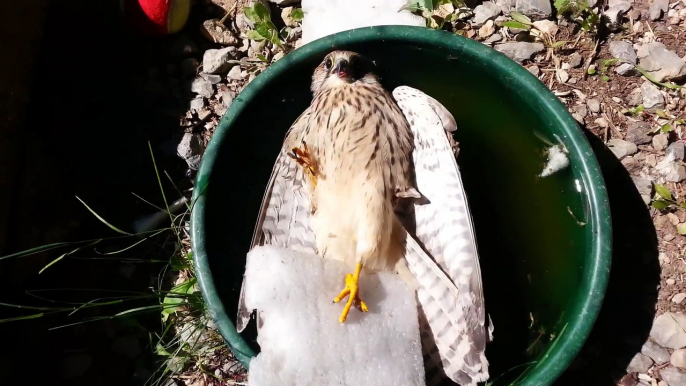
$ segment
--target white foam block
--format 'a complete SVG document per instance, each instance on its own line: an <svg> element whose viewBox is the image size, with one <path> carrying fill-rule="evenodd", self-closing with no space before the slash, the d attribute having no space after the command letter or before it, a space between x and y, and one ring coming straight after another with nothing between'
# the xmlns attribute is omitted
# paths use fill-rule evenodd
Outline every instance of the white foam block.
<svg viewBox="0 0 686 386"><path fill-rule="evenodd" d="M338 321L344 301L335 305L332 300L344 286L344 275L353 269L341 262L272 246L255 247L248 255L245 282L245 300L248 308L261 311L265 321L256 338L262 352L250 362L249 386L297 385L340 386L425 386L416 301L413 291L394 273L362 274L360 278L360 295L369 307L369 312L363 313L353 307L344 325Z"/></svg>

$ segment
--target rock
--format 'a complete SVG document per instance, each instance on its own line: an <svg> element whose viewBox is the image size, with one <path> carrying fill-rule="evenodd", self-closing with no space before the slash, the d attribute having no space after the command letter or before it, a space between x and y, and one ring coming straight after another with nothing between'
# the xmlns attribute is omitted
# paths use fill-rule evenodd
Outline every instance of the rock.
<svg viewBox="0 0 686 386"><path fill-rule="evenodd" d="M620 160L627 156L632 155L638 152L637 146L633 143L624 140L618 139L612 139L607 142L608 148L614 153L616 157Z"/></svg>
<svg viewBox="0 0 686 386"><path fill-rule="evenodd" d="M650 367L654 363L649 357L644 355L638 352L632 359L629 364L626 370L627 373L632 373L636 372L639 373L643 373L647 372Z"/></svg>
<svg viewBox="0 0 686 386"><path fill-rule="evenodd" d="M218 83L221 82L222 78L220 75L212 74L201 73L200 76L211 83L213 85Z"/></svg>
<svg viewBox="0 0 686 386"><path fill-rule="evenodd" d="M609 124L605 118L601 117L600 117L596 119L595 120L594 122L601 127L605 128L609 127Z"/></svg>
<svg viewBox="0 0 686 386"><path fill-rule="evenodd" d="M649 340L641 347L641 353L649 357L658 365L662 365L670 360L670 355L668 350L653 342Z"/></svg>
<svg viewBox="0 0 686 386"><path fill-rule="evenodd" d="M552 14L552 10L551 1L547 0L516 0L515 10L527 16L533 20L539 20L549 18Z"/></svg>
<svg viewBox="0 0 686 386"><path fill-rule="evenodd" d="M637 51L637 55L640 60L639 65L657 81L680 79L686 75L686 62L673 51L667 49L663 43L657 42L652 42L639 47Z"/></svg>
<svg viewBox="0 0 686 386"><path fill-rule="evenodd" d="M664 134L659 134L654 136L652 139L652 144L654 149L659 151L664 150L667 148L668 142L669 141L668 136L666 133L662 133Z"/></svg>
<svg viewBox="0 0 686 386"><path fill-rule="evenodd" d="M679 304L686 300L686 293L679 293L675 295L671 299L673 303ZM684 351L684 359L686 362L686 350L681 350ZM686 366L678 366L681 367L686 367ZM673 364L675 363L673 362L672 362Z"/></svg>
<svg viewBox="0 0 686 386"><path fill-rule="evenodd" d="M602 13L607 19L608 23L608 27L613 30L619 27L621 24L622 15L626 12L631 8L631 1L627 0L616 0L612 1L609 1L608 6L610 7Z"/></svg>
<svg viewBox="0 0 686 386"><path fill-rule="evenodd" d="M665 156L660 162L655 165L655 169L664 176L667 181L674 182L680 182L686 179L686 167L682 164L674 162L673 156Z"/></svg>
<svg viewBox="0 0 686 386"><path fill-rule="evenodd" d="M582 56L577 52L575 52L569 56L569 63L572 68L576 68L580 66L583 60Z"/></svg>
<svg viewBox="0 0 686 386"><path fill-rule="evenodd" d="M294 9L294 7L287 7L282 9L281 13L281 17L284 22L285 25L292 28L297 26L299 22L295 20L291 15Z"/></svg>
<svg viewBox="0 0 686 386"><path fill-rule="evenodd" d="M500 6L504 15L509 15L510 11L514 9L516 5L516 0L495 0L495 3L499 6Z"/></svg>
<svg viewBox="0 0 686 386"><path fill-rule="evenodd" d="M660 19L663 14L667 12L669 4L669 0L653 0L653 1L649 9L649 14L650 20L654 21Z"/></svg>
<svg viewBox="0 0 686 386"><path fill-rule="evenodd" d="M678 161L684 161L686 153L685 149L685 145L683 141L678 141L669 145L666 152L667 155L673 155L674 159Z"/></svg>
<svg viewBox="0 0 686 386"><path fill-rule="evenodd" d="M665 105L663 96L658 87L649 81L645 81L641 86L641 92L643 101L643 105L646 110L664 109Z"/></svg>
<svg viewBox="0 0 686 386"><path fill-rule="evenodd" d="M200 98L196 98L191 100L190 105L190 109L193 110L197 111L205 107L205 103L203 98L202 97Z"/></svg>
<svg viewBox="0 0 686 386"><path fill-rule="evenodd" d="M173 40L169 49L169 54L174 57L184 56L191 55L197 52L197 46L193 40L182 34L178 34Z"/></svg>
<svg viewBox="0 0 686 386"><path fill-rule="evenodd" d="M587 110L585 105L583 104L579 104L581 105L575 105L573 108L574 112L583 118L584 117L587 115Z"/></svg>
<svg viewBox="0 0 686 386"><path fill-rule="evenodd" d="M204 146L200 135L189 133L185 133L177 147L177 154L186 161L190 169L197 170L199 166L202 155L204 151Z"/></svg>
<svg viewBox="0 0 686 386"><path fill-rule="evenodd" d="M529 72L530 72L534 75L538 77L540 74L540 69L538 66L534 65L531 66L527 68Z"/></svg>
<svg viewBox="0 0 686 386"><path fill-rule="evenodd" d="M484 43L488 43L490 44L498 42L502 40L503 38L500 34L496 33L492 35L489 38L484 41Z"/></svg>
<svg viewBox="0 0 686 386"><path fill-rule="evenodd" d="M651 128L649 124L642 121L635 122L629 121L627 128L627 133L625 137L626 140L639 145L650 143L653 139L647 134Z"/></svg>
<svg viewBox="0 0 686 386"><path fill-rule="evenodd" d="M671 278L667 279L666 280L666 284L670 285L674 285L676 284L676 280Z"/></svg>
<svg viewBox="0 0 686 386"><path fill-rule="evenodd" d="M596 99L588 99L586 102L587 105L591 112L595 113L599 113L600 111L600 102Z"/></svg>
<svg viewBox="0 0 686 386"><path fill-rule="evenodd" d="M632 106L637 106L642 104L643 100L642 93L640 88L636 88L630 92L627 102Z"/></svg>
<svg viewBox="0 0 686 386"><path fill-rule="evenodd" d="M673 366L678 367L684 369L686 369L686 349L678 349L673 352L671 356L670 361ZM682 294L685 296L686 298L686 294Z"/></svg>
<svg viewBox="0 0 686 386"><path fill-rule="evenodd" d="M199 65L198 61L194 58L188 58L182 61L180 66L182 74L186 76L195 75L199 66Z"/></svg>
<svg viewBox="0 0 686 386"><path fill-rule="evenodd" d="M484 39L492 35L495 31L494 23L493 20L489 20L485 22L481 28L480 28L478 33L480 38Z"/></svg>
<svg viewBox="0 0 686 386"><path fill-rule="evenodd" d="M474 9L474 16L472 21L476 25L480 25L484 23L488 20L494 19L496 17L501 13L501 7L491 1L485 1Z"/></svg>
<svg viewBox="0 0 686 386"><path fill-rule="evenodd" d="M239 80L243 79L241 68L238 66L236 66L232 68L227 75L227 77L228 79Z"/></svg>
<svg viewBox="0 0 686 386"><path fill-rule="evenodd" d="M533 22L534 27L540 31L546 33L551 36L555 36L557 33L559 29L556 23L550 20L541 20Z"/></svg>
<svg viewBox="0 0 686 386"><path fill-rule="evenodd" d="M212 19L204 21L200 29L204 37L213 42L218 44L235 46L241 43L239 40L219 19Z"/></svg>
<svg viewBox="0 0 686 386"><path fill-rule="evenodd" d="M652 183L650 180L635 176L631 176L633 182L638 192L645 201L647 200L646 204L650 202L652 191ZM646 355L650 355L649 353L643 352Z"/></svg>
<svg viewBox="0 0 686 386"><path fill-rule="evenodd" d="M609 51L613 58L623 59L622 60L627 63L636 64L637 56L632 44L632 43L624 41L611 41L609 44Z"/></svg>
<svg viewBox="0 0 686 386"><path fill-rule="evenodd" d="M232 91L228 90L223 90L218 93L221 99L223 105L228 108L232 103L235 98L236 94Z"/></svg>
<svg viewBox="0 0 686 386"><path fill-rule="evenodd" d="M196 93L201 96L208 98L212 96L213 92L213 88L211 82L200 76L197 76L191 84L191 91Z"/></svg>
<svg viewBox="0 0 686 386"><path fill-rule="evenodd" d="M660 370L659 372L662 379L664 381L670 386L679 386L686 385L686 374L680 372L676 368L672 368L668 367Z"/></svg>
<svg viewBox="0 0 686 386"><path fill-rule="evenodd" d="M567 82L569 78L569 74L563 69L559 69L561 70L557 70L556 73L557 78L560 83L565 83Z"/></svg>
<svg viewBox="0 0 686 386"><path fill-rule="evenodd" d="M253 28L254 28L254 23L242 12L238 12L235 19L236 26L240 31L244 32Z"/></svg>
<svg viewBox="0 0 686 386"><path fill-rule="evenodd" d="M615 72L620 75L623 76L633 76L638 74L639 73L635 70L635 66L632 64L627 63L623 63L615 68Z"/></svg>
<svg viewBox="0 0 686 386"><path fill-rule="evenodd" d="M221 49L210 49L206 51L203 57L203 72L211 74L220 74L226 72L234 65L228 61L237 59L237 50L234 46Z"/></svg>
<svg viewBox="0 0 686 386"><path fill-rule="evenodd" d="M521 63L526 60L528 60L536 53L544 50L545 46L541 43L517 42L510 42L496 45L495 49L500 52L519 63Z"/></svg>
<svg viewBox="0 0 686 386"><path fill-rule="evenodd" d="M655 319L649 336L658 344L666 348L679 349L686 347L686 315L678 313L666 312Z"/></svg>

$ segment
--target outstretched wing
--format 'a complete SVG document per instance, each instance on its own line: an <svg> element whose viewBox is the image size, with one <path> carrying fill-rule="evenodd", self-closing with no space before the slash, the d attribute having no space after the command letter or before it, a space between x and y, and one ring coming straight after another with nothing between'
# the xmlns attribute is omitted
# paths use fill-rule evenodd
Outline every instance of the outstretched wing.
<svg viewBox="0 0 686 386"><path fill-rule="evenodd" d="M309 106L296 120L287 133L271 174L260 209L251 245L251 249L256 246L268 244L291 249L307 253L316 253L314 236L309 226L310 206L309 194L303 169L287 154L293 146L299 146L310 112ZM245 287L243 282L240 294L237 319L237 332L243 331L249 322L252 311L247 309L244 302L244 291Z"/></svg>
<svg viewBox="0 0 686 386"><path fill-rule="evenodd" d="M456 123L449 111L436 100L420 91L402 85L393 91L393 95L410 124L414 137L413 158L417 188L425 199L411 206L414 223L407 226L408 232L419 244L409 239L406 256L408 266L419 282L418 298L422 307L423 343L435 343L435 348L430 345L425 347L425 354L432 358L435 364L439 365L450 379L463 385L488 380L488 363L485 357L485 344L491 337L486 325L480 267L474 230L455 156L451 132L456 129ZM421 256L425 250L438 266L430 269L420 267L432 264Z"/></svg>

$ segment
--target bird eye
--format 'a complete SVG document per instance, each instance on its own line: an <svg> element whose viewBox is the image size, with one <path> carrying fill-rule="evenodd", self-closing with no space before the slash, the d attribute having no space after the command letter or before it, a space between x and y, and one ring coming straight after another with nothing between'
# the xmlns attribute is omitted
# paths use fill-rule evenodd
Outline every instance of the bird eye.
<svg viewBox="0 0 686 386"><path fill-rule="evenodd" d="M325 67L328 71L333 66L333 62L332 58L328 58L325 63Z"/></svg>

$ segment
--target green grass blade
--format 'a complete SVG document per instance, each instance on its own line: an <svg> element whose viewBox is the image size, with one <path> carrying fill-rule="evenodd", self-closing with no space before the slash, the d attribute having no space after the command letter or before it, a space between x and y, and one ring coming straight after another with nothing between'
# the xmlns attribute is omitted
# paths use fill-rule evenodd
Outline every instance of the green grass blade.
<svg viewBox="0 0 686 386"><path fill-rule="evenodd" d="M40 274L48 268L61 260L65 257L77 252L85 248L96 245L97 244L101 241L103 240L100 239L83 246L81 246L71 251L65 253L61 255L57 258L53 260L45 266L39 271L39 275Z"/></svg>
<svg viewBox="0 0 686 386"><path fill-rule="evenodd" d="M37 313L39 314L35 314L18 317L0 319L0 323L4 323L18 321L28 320L32 319L36 319L44 316L44 313Z"/></svg>
<svg viewBox="0 0 686 386"><path fill-rule="evenodd" d="M165 210L156 205L152 203L133 192L131 192L133 196L134 195L137 198L151 206L161 211L163 211Z"/></svg>
<svg viewBox="0 0 686 386"><path fill-rule="evenodd" d="M659 82L649 74L648 73L647 71L643 69L639 66L635 66L635 69L651 82L660 86L665 87L671 89L680 89L685 87L681 86L671 83L665 83Z"/></svg>
<svg viewBox="0 0 686 386"><path fill-rule="evenodd" d="M164 190L159 173L156 163L153 151L151 146L150 141L148 141L148 145L154 168L159 187L160 187L161 193L165 204L166 210L169 215L171 221L173 222L173 220L172 216L166 196Z"/></svg>
<svg viewBox="0 0 686 386"><path fill-rule="evenodd" d="M104 253L101 255L106 256L122 253L120 252L123 252L129 250L153 237L154 237L166 231L164 230L163 230L148 236L129 246L117 251Z"/></svg>
<svg viewBox="0 0 686 386"><path fill-rule="evenodd" d="M120 229L109 223L103 218L94 211L82 200L77 196L76 197L93 215L110 228L118 233L131 236L132 234L128 232L126 232Z"/></svg>
<svg viewBox="0 0 686 386"><path fill-rule="evenodd" d="M4 256L0 256L0 260L16 257L24 257L55 249L57 249L66 246L85 243L83 242L64 242L48 244L23 251Z"/></svg>

